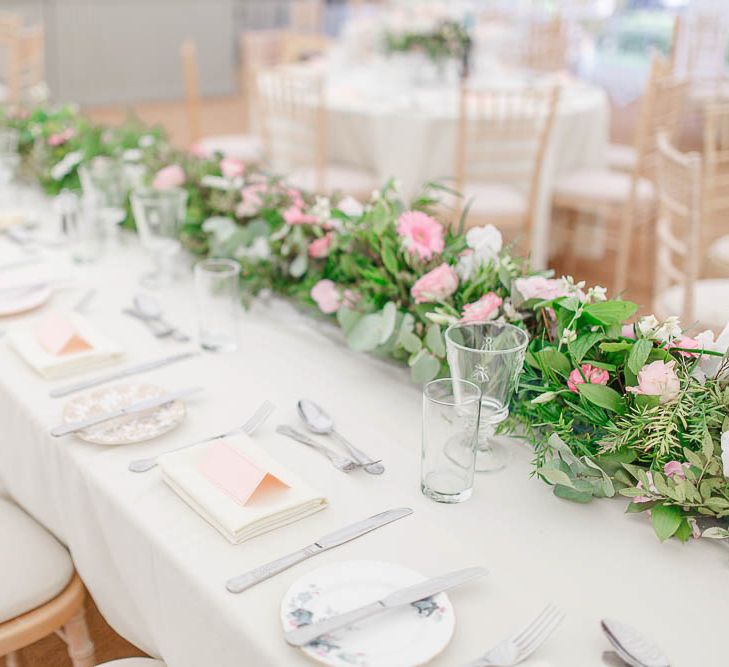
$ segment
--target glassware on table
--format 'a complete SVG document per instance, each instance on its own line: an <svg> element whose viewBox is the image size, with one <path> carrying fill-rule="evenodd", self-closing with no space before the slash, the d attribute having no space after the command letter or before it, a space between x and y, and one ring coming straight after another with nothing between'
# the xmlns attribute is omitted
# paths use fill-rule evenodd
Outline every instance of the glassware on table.
<svg viewBox="0 0 729 667"><path fill-rule="evenodd" d="M482 390L482 398L476 467L476 472L489 472L502 469L508 461L508 450L494 439L496 426L508 418L509 404L515 391L519 375L522 369L529 337L525 331L509 324L493 322L477 323L458 323L449 327L445 334L448 362L451 374L455 378L475 382Z"/></svg>
<svg viewBox="0 0 729 667"><path fill-rule="evenodd" d="M142 277L141 283L146 287L154 289L167 286L173 282L175 275L175 262L181 248L179 233L186 216L187 192L179 187L164 190L148 189L136 189L131 196L132 210L142 246L151 254L155 267L154 271Z"/></svg>
<svg viewBox="0 0 729 667"><path fill-rule="evenodd" d="M456 503L465 501L472 495L481 402L481 389L474 383L466 380L449 378L432 381L425 386L423 394L422 452L421 463L421 490L424 495L439 502Z"/></svg>
<svg viewBox="0 0 729 667"><path fill-rule="evenodd" d="M17 215L17 211L14 210L15 202L13 182L20 159L18 154L19 132L13 128L0 128L0 214L4 217Z"/></svg>
<svg viewBox="0 0 729 667"><path fill-rule="evenodd" d="M55 197L53 204L54 211L58 217L61 236L69 242L72 260L76 263L85 264L95 262L102 253L104 237L97 215L97 211L87 199L81 199L76 193L64 190Z"/></svg>
<svg viewBox="0 0 729 667"><path fill-rule="evenodd" d="M238 346L238 317L240 309L240 292L239 287L240 265L235 261L224 259L207 259L197 263L194 268L195 292L199 325L199 339L201 347L206 350L226 352L235 351Z"/></svg>
<svg viewBox="0 0 729 667"><path fill-rule="evenodd" d="M126 219L126 207L128 191L121 162L113 158L104 156L98 156L79 167L79 175L84 197L86 210L95 212L105 238L110 245L116 244L119 240L120 225Z"/></svg>

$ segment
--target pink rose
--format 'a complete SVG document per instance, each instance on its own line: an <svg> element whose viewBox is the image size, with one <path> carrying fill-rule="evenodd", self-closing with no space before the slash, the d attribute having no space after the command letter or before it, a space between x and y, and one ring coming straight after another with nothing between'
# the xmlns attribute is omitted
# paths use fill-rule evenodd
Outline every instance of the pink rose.
<svg viewBox="0 0 729 667"><path fill-rule="evenodd" d="M227 157L220 160L219 167L223 176L228 179L232 179L243 176L245 172L245 166L243 162L234 158Z"/></svg>
<svg viewBox="0 0 729 667"><path fill-rule="evenodd" d="M624 324L621 329L621 333L622 337L635 340L636 338L635 332L633 324Z"/></svg>
<svg viewBox="0 0 729 667"><path fill-rule="evenodd" d="M290 225L315 224L319 223L318 217L304 213L300 206L294 205L284 211L283 216L286 223Z"/></svg>
<svg viewBox="0 0 729 667"><path fill-rule="evenodd" d="M494 318L503 302L502 298L493 292L489 292L477 301L464 306L461 322L483 322Z"/></svg>
<svg viewBox="0 0 729 667"><path fill-rule="evenodd" d="M674 368L676 361L671 361L667 363L662 361L655 361L651 363L644 365L638 375L638 387L627 387L627 391L639 395L658 396L661 404L669 402L675 399L680 394L680 383Z"/></svg>
<svg viewBox="0 0 729 667"><path fill-rule="evenodd" d="M609 375L608 371L593 366L589 364L582 364L579 369L573 369L568 378L568 388L575 393L579 393L577 386L581 384L595 384L606 385L609 380Z"/></svg>
<svg viewBox="0 0 729 667"><path fill-rule="evenodd" d="M425 303L429 302L440 301L452 295L456 290L458 286L458 277L454 269L447 264L444 263L424 275L415 283L411 289L411 294L416 303Z"/></svg>
<svg viewBox="0 0 729 667"><path fill-rule="evenodd" d="M50 135L47 142L50 146L56 147L62 145L75 136L75 130L72 128L68 128L60 132Z"/></svg>
<svg viewBox="0 0 729 667"><path fill-rule="evenodd" d="M209 153L198 141L190 146L189 151L192 155L200 159L206 159L210 157Z"/></svg>
<svg viewBox="0 0 729 667"><path fill-rule="evenodd" d="M682 463L675 460L667 462L664 466L664 473L667 477L672 478L676 477L680 479L685 479L685 469L691 465L686 462Z"/></svg>
<svg viewBox="0 0 729 667"><path fill-rule="evenodd" d="M163 168L158 171L153 180L153 188L160 190L166 190L182 186L185 183L186 177L185 173L181 166L174 164Z"/></svg>
<svg viewBox="0 0 729 667"><path fill-rule="evenodd" d="M424 260L430 260L434 254L439 254L443 251L445 246L443 229L442 225L429 215L419 211L408 211L401 214L398 219L397 230L398 234L403 240L404 246L410 255L415 255Z"/></svg>
<svg viewBox="0 0 729 667"><path fill-rule="evenodd" d="M701 343L696 339L682 334L679 338L671 343L670 348L702 349ZM699 354L685 351L679 351L679 355L690 358L696 358Z"/></svg>
<svg viewBox="0 0 729 667"><path fill-rule="evenodd" d="M528 300L536 298L542 300L552 300L556 298L569 295L569 291L564 281L560 279L550 279L540 276L531 276L533 277L520 278L515 281L515 287L525 300Z"/></svg>
<svg viewBox="0 0 729 667"><path fill-rule="evenodd" d="M241 201L236 208L236 214L238 218L250 217L254 216L260 211L264 204L262 197L262 193L266 191L266 186L262 184L255 184L241 189Z"/></svg>
<svg viewBox="0 0 729 667"><path fill-rule="evenodd" d="M310 291L310 296L317 304L319 308L323 313L330 314L334 313L339 309L342 304L342 297L336 285L332 280L324 279L316 283Z"/></svg>
<svg viewBox="0 0 729 667"><path fill-rule="evenodd" d="M317 259L328 257L334 238L333 232L329 232L322 237L318 238L311 242L308 248L308 253L310 257Z"/></svg>

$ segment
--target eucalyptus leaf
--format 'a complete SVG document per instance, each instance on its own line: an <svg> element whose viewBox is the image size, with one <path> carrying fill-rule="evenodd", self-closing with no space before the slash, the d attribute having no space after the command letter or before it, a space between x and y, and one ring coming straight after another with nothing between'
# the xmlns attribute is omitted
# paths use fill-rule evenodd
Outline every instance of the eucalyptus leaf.
<svg viewBox="0 0 729 667"><path fill-rule="evenodd" d="M428 347L435 356L442 358L445 356L446 350L443 335L440 326L434 323L428 327L425 340Z"/></svg>
<svg viewBox="0 0 729 667"><path fill-rule="evenodd" d="M383 325L380 313L372 313L362 317L352 328L347 336L347 342L352 349L358 351L373 351L380 343L382 336Z"/></svg>
<svg viewBox="0 0 729 667"><path fill-rule="evenodd" d="M428 382L436 378L440 370L441 365L439 360L426 350L424 348L417 356L415 362L411 364L411 377L414 382L421 384Z"/></svg>
<svg viewBox="0 0 729 667"><path fill-rule="evenodd" d="M379 344L384 344L392 335L394 331L397 318L397 306L392 302L388 302L381 312L381 332L379 342Z"/></svg>

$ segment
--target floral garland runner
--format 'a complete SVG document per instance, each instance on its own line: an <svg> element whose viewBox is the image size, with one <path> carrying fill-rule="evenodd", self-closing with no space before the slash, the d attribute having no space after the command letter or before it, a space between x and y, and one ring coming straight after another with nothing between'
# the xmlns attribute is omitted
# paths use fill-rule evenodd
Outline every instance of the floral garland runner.
<svg viewBox="0 0 729 667"><path fill-rule="evenodd" d="M408 363L413 380L421 383L448 372L442 331L452 322L502 319L526 328L531 336L524 373L513 406L511 423L529 438L535 449L535 474L553 487L556 496L578 502L620 494L631 499L628 512L649 511L658 538L729 537L724 519L729 515L729 328L716 342L709 331L689 338L674 317L660 323L651 316L632 322L638 306L625 300L608 300L604 289L533 273L503 247L500 233L492 226L471 229L464 236L439 223L431 214L439 191L434 185L406 206L392 182L363 204L349 197L330 199L304 194L278 178L234 160L174 150L159 129L152 130L133 120L115 129L96 126L68 107L57 109L37 109L5 117L4 124L19 129L23 172L38 180L48 195L79 188L77 166L99 155L116 156L124 162L131 181L148 183L157 188L184 187L189 193L188 218L180 236L193 253L233 257L241 263L243 283L251 296L267 288L336 319L351 348Z"/></svg>

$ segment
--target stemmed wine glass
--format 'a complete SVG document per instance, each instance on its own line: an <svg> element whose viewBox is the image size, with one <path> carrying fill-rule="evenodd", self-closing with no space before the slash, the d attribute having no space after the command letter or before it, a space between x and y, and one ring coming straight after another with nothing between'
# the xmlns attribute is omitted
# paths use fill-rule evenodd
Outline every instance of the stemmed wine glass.
<svg viewBox="0 0 729 667"><path fill-rule="evenodd" d="M453 378L471 381L480 387L482 392L476 468L476 472L491 472L505 467L508 459L508 450L494 440L496 426L508 418L509 404L516 388L518 377L522 369L529 337L525 331L511 324L492 322L475 323L458 323L449 327L445 334L448 364Z"/></svg>
<svg viewBox="0 0 729 667"><path fill-rule="evenodd" d="M162 190L149 188L135 190L131 196L132 210L142 245L151 254L155 267L154 271L142 277L141 282L144 286L154 289L168 286L174 279L174 263L181 248L179 233L185 219L188 194L183 188L173 188Z"/></svg>

